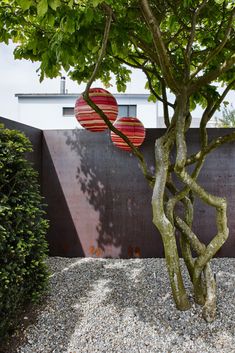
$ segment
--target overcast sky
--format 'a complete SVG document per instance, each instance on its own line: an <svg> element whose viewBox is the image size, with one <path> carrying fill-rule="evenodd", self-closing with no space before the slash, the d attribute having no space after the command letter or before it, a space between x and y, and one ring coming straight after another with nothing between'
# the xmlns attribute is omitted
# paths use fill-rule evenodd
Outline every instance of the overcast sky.
<svg viewBox="0 0 235 353"><path fill-rule="evenodd" d="M13 54L14 45L12 44L8 45L0 44L0 116L1 116L13 119L17 116L17 99L15 96L16 93L59 93L60 85L60 78L52 79L46 79L41 83L39 82L39 78L36 71L39 66L39 63L34 63L24 60L15 60ZM144 89L145 81L143 73L136 69L133 73L131 82L127 88L127 93L149 93ZM74 82L66 78L66 88L69 93L81 93L84 89L84 85L79 86ZM234 91L228 95L227 99L231 102L235 102L235 97ZM197 108L193 115L199 117L201 111ZM114 84L109 90L113 93L117 92ZM216 113L216 116L220 116L222 113ZM235 103L234 104L235 109Z"/></svg>
<svg viewBox="0 0 235 353"><path fill-rule="evenodd" d="M14 45L10 45L0 44L0 116L7 117L14 119L17 113L17 99L15 96L16 93L59 93L60 85L60 78L52 79L46 79L40 84L38 75L36 71L39 66L39 63L32 63L31 61L21 60L15 60L13 55ZM149 93L144 89L145 81L144 76L140 71L136 70L133 75L131 83L128 86L127 93ZM66 78L66 88L69 93L81 93L84 89L84 85L79 86L73 81ZM115 85L113 87L108 89L113 93L117 92Z"/></svg>

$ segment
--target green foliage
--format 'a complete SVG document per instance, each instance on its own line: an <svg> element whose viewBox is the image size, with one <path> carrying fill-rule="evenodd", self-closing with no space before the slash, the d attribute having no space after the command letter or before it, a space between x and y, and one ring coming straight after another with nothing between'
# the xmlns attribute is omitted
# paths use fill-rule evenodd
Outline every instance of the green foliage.
<svg viewBox="0 0 235 353"><path fill-rule="evenodd" d="M151 92L150 99L154 99L153 88L158 95L162 96L162 79L166 88L176 94L166 77L168 72L183 86L196 84L199 79L205 76L214 78L200 84L197 90L192 93L189 99L190 108L194 109L196 105L200 105L204 108L208 101L213 99L219 94L218 85L214 86L214 82L219 82L221 86L229 84L235 77L235 65L231 64L227 69L215 74L216 69L226 66L228 60L234 59L235 39L234 1L207 0L191 0L161 1L148 0L150 7L159 25L161 36L170 64L169 70L162 70L162 64L165 59L163 50L154 46L153 36L143 16L140 6L141 1L133 0L126 1L114 0L2 0L0 7L0 41L8 42L10 38L20 44L15 51L15 58L19 59L23 58L41 62L39 70L41 81L46 76L52 78L60 75L64 69L70 77L79 83L88 81L93 71L99 55L103 38L108 5L112 8L113 16L106 54L97 77L107 86L110 84L111 75L115 76L118 91L124 91L130 78L130 73L126 67L134 67L146 70L151 77L152 89L147 85Z"/></svg>
<svg viewBox="0 0 235 353"><path fill-rule="evenodd" d="M48 222L43 218L44 212L42 209L42 198L39 192L39 187L37 183L37 174L23 155L32 150L31 145L27 138L22 134L16 131L1 128L0 131L0 318L0 337L3 337L14 325L14 321L19 311L24 304L37 301L46 288L48 275L45 261L47 250L47 244L45 238L46 231L48 227Z"/></svg>
<svg viewBox="0 0 235 353"><path fill-rule="evenodd" d="M46 13L48 9L48 4L47 0L40 0L37 6L37 12L39 17L43 17Z"/></svg>
<svg viewBox="0 0 235 353"><path fill-rule="evenodd" d="M235 126L235 108L234 110L232 106L231 108L233 109L229 110L227 106L225 104L222 114L222 118L216 118L216 123L218 127L230 128L234 128Z"/></svg>

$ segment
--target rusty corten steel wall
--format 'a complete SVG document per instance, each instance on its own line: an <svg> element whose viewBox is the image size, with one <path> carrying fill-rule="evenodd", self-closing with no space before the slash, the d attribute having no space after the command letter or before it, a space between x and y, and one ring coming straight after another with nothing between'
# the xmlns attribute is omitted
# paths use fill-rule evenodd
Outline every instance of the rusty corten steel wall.
<svg viewBox="0 0 235 353"><path fill-rule="evenodd" d="M44 131L43 150L43 191L48 203L48 213L51 224L49 239L51 254L62 256L86 256L119 257L124 258L136 256L147 257L163 257L163 250L160 236L152 223L151 198L151 192L138 166L137 160L131 154L115 148L110 141L108 133L92 133L82 130L65 130L51 131ZM209 156L198 181L209 191L215 194L227 197L228 201L228 213L230 232L229 239L217 256L235 256L235 144L230 144L220 148ZM216 233L215 220L215 210L196 200L197 206L195 213L194 229L207 244ZM162 134L164 130L148 129L146 139L141 149L146 158L151 169L154 165L154 140ZM189 149L197 152L198 140L198 129L191 129L188 134ZM209 129L210 138L227 133L225 129Z"/></svg>
<svg viewBox="0 0 235 353"><path fill-rule="evenodd" d="M152 223L151 198L151 191L140 170L136 159L129 153L119 150L112 145L108 133L92 133L82 130L54 130L42 131L4 118L0 118L7 128L22 130L33 144L34 150L28 157L39 171L42 191L48 205L47 210L47 216L50 221L50 228L48 234L49 247L51 255L65 256L90 256L113 257L160 257L164 256L160 235ZM210 192L228 198L228 214L230 233L229 239L217 255L235 257L235 144L231 143L220 148L209 156L199 178L200 183ZM216 234L215 219L215 210L196 200L195 220L193 226L196 233L200 234L200 238L207 243ZM141 149L145 156L150 168L154 167L154 141L165 130L153 129L148 129L146 139ZM196 152L198 144L198 129L191 129L188 134L188 143L190 152ZM210 138L226 134L228 130L224 129L209 129Z"/></svg>
<svg viewBox="0 0 235 353"><path fill-rule="evenodd" d="M65 230L60 232L54 232L51 225L51 237L60 238L61 248L51 249L53 255L80 256L92 256L117 257L125 258L134 254L149 257L156 255L162 256L163 252L160 238L152 224L151 205L150 207L151 193L140 171L136 160L132 155L116 149L110 141L107 133L92 133L82 130L74 130L72 131L44 131L45 144L51 156L51 160L63 192L63 197L79 238L83 252L77 247L65 252L62 245L68 243L69 232ZM49 204L49 212L57 215L63 202L58 199L57 189L55 187L54 192L55 201L51 200ZM47 196L47 190L53 190L53 180L51 184L44 178L43 192Z"/></svg>
<svg viewBox="0 0 235 353"><path fill-rule="evenodd" d="M61 180L61 176L71 175L68 169L58 170L56 159L54 156L54 148L59 152L58 144L52 139L51 144L49 141L50 152L45 138L43 138L43 169L42 188L42 192L45 197L45 200L47 204L47 217L51 223L47 235L47 237L49 244L50 255L67 256L71 257L74 256L85 256L84 252L81 246L79 234L77 232L74 221L71 216L70 210L71 206L71 200L66 199L66 194L63 189L65 184ZM67 159L64 155L64 158L69 160L70 156ZM74 180L71 184L74 184ZM63 146L61 146L62 150Z"/></svg>

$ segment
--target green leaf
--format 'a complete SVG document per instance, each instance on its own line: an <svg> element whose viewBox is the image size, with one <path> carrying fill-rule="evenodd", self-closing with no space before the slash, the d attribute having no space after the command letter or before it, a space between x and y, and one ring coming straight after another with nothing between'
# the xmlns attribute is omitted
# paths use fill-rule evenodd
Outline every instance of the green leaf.
<svg viewBox="0 0 235 353"><path fill-rule="evenodd" d="M111 45L112 51L114 55L118 55L119 51L118 50L117 44L114 40L112 43L111 41Z"/></svg>
<svg viewBox="0 0 235 353"><path fill-rule="evenodd" d="M94 7L96 7L101 3L104 1L102 0L93 0L92 3Z"/></svg>
<svg viewBox="0 0 235 353"><path fill-rule="evenodd" d="M48 0L48 4L54 11L60 6L61 2L60 0Z"/></svg>
<svg viewBox="0 0 235 353"><path fill-rule="evenodd" d="M32 4L32 0L18 0L18 4L20 5L23 10L28 10Z"/></svg>
<svg viewBox="0 0 235 353"><path fill-rule="evenodd" d="M73 6L74 0L69 0L68 5L71 9Z"/></svg>
<svg viewBox="0 0 235 353"><path fill-rule="evenodd" d="M40 0L40 1L37 6L37 12L39 17L43 17L46 13L48 10L48 4L47 0Z"/></svg>
<svg viewBox="0 0 235 353"><path fill-rule="evenodd" d="M85 14L85 18L84 23L89 24L93 21L94 15L93 10L90 8L88 8Z"/></svg>
<svg viewBox="0 0 235 353"><path fill-rule="evenodd" d="M46 18L48 25L53 26L55 22L55 18L53 14L49 12L47 14L47 18Z"/></svg>
<svg viewBox="0 0 235 353"><path fill-rule="evenodd" d="M71 17L66 17L66 19L63 23L63 29L64 31L72 34L73 32L74 34L75 28L75 23L73 18Z"/></svg>
<svg viewBox="0 0 235 353"><path fill-rule="evenodd" d="M169 18L169 29L172 31L174 31L178 26L177 18L173 15Z"/></svg>

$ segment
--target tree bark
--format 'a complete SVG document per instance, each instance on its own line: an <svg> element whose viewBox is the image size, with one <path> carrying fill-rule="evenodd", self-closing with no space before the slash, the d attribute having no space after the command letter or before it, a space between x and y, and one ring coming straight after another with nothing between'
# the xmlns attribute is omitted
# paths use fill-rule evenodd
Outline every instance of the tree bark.
<svg viewBox="0 0 235 353"><path fill-rule="evenodd" d="M226 213L226 201L222 198L210 194L197 183L197 178L205 159L204 154L196 163L196 165L191 175L186 171L187 157L187 150L185 138L185 133L187 129L188 104L187 99L187 94L177 97L175 112L173 121L163 137L159 138L156 142L155 147L156 170L152 201L153 215L153 222L156 226L161 234L164 247L166 261L173 295L177 308L181 310L187 310L190 305L184 286L180 268L178 251L176 241L175 229L177 228L181 233L180 242L182 255L190 276L193 285L194 293L195 302L203 306L203 316L206 321L210 322L214 320L216 312L216 284L209 263L210 260L220 248L228 237L228 233ZM207 247L201 243L196 234L192 231L193 215L193 203L189 196L190 192L198 197L208 205L216 208L217 214L216 222L218 231L216 235L212 240ZM174 172L177 177L184 185L183 189L179 191L173 184L171 176L172 171L169 164L171 149L176 145L176 152ZM183 219L177 215L175 207L178 202L182 203L184 207L184 214ZM169 198L166 191L167 187L172 191L173 197ZM207 138L203 138L202 148L206 148L207 142ZM193 259L192 250L196 251L197 257Z"/></svg>
<svg viewBox="0 0 235 353"><path fill-rule="evenodd" d="M175 235L175 227L166 216L164 209L164 195L168 172L170 143L164 136L156 141L155 150L156 169L155 182L152 199L153 218L153 222L156 226L161 234L165 253L165 257L171 286L173 295L177 308L181 310L186 310L190 308L190 304L185 290L181 273L178 253Z"/></svg>

